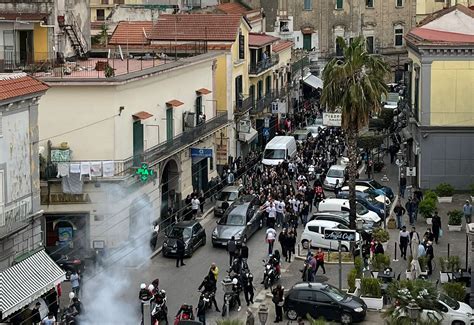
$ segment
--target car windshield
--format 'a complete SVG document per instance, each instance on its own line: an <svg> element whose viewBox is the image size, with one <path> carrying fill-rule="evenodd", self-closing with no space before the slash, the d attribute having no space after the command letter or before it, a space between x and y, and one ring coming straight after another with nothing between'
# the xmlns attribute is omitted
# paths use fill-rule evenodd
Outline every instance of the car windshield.
<svg viewBox="0 0 474 325"><path fill-rule="evenodd" d="M334 300L339 302L345 299L345 294L334 287L328 285L323 289L321 290L330 296Z"/></svg>
<svg viewBox="0 0 474 325"><path fill-rule="evenodd" d="M170 238L179 238L186 239L191 237L192 230L188 227L173 227L169 233L168 236Z"/></svg>
<svg viewBox="0 0 474 325"><path fill-rule="evenodd" d="M381 189L384 187L381 184L374 180L371 180L369 183L373 188L377 189Z"/></svg>
<svg viewBox="0 0 474 325"><path fill-rule="evenodd" d="M357 203L356 206L356 211L357 215L364 215L368 213L368 209L366 208L361 204Z"/></svg>
<svg viewBox="0 0 474 325"><path fill-rule="evenodd" d="M327 174L328 177L339 178L343 178L344 176L344 170L340 169L334 169L330 168Z"/></svg>
<svg viewBox="0 0 474 325"><path fill-rule="evenodd" d="M285 159L285 150L283 149L266 149L264 153L264 159Z"/></svg>
<svg viewBox="0 0 474 325"><path fill-rule="evenodd" d="M307 138L307 134L305 133L301 134L294 134L294 136L296 139L297 140L305 140Z"/></svg>
<svg viewBox="0 0 474 325"><path fill-rule="evenodd" d="M447 305L454 310L458 310L460 307L460 306L459 302L444 294L440 294L439 299L441 301Z"/></svg>
<svg viewBox="0 0 474 325"><path fill-rule="evenodd" d="M219 195L217 200L220 201L234 201L237 197L237 192L232 192L222 191Z"/></svg>
<svg viewBox="0 0 474 325"><path fill-rule="evenodd" d="M245 224L245 217L241 215L235 214L228 214L228 215L220 219L219 224L223 225L234 226L241 226Z"/></svg>
<svg viewBox="0 0 474 325"><path fill-rule="evenodd" d="M371 195L366 195L365 198L370 204L375 205L379 204L379 202Z"/></svg>

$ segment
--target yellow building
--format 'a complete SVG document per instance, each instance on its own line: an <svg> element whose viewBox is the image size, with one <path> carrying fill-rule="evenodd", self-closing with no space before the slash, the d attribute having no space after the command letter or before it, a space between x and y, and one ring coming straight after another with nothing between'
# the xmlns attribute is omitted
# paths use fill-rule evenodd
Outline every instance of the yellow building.
<svg viewBox="0 0 474 325"><path fill-rule="evenodd" d="M90 0L91 22L100 21L104 21L109 15L114 8L118 5L127 5L132 4L130 5L142 4L144 0Z"/></svg>
<svg viewBox="0 0 474 325"><path fill-rule="evenodd" d="M445 8L454 6L458 3L467 7L474 6L474 0L440 0L442 1L436 0L416 0L416 21L419 22L429 15L437 11L441 10Z"/></svg>
<svg viewBox="0 0 474 325"><path fill-rule="evenodd" d="M474 174L474 96L474 12L461 4L431 14L421 21L418 27L411 30L406 36L409 54L412 63L411 76L411 102L413 110L411 125L413 140L408 143L413 145L409 153L418 170L417 177L418 184L423 188L433 188L441 182L447 182L460 189L467 189Z"/></svg>

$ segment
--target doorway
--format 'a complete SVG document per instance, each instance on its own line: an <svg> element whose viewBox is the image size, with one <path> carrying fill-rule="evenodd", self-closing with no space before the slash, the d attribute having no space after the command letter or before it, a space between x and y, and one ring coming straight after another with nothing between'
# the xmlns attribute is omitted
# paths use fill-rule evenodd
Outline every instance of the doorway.
<svg viewBox="0 0 474 325"><path fill-rule="evenodd" d="M143 129L143 125L140 120L138 120L133 122L133 164L134 166L138 166L140 165L142 161L142 157L144 149Z"/></svg>
<svg viewBox="0 0 474 325"><path fill-rule="evenodd" d="M31 63L33 59L33 31L29 30L22 30L18 32L19 44L19 53L20 63L23 64Z"/></svg>
<svg viewBox="0 0 474 325"><path fill-rule="evenodd" d="M193 158L192 171L192 180L193 190L198 191L202 190L205 194L208 189L208 161L207 157L200 157L198 158Z"/></svg>

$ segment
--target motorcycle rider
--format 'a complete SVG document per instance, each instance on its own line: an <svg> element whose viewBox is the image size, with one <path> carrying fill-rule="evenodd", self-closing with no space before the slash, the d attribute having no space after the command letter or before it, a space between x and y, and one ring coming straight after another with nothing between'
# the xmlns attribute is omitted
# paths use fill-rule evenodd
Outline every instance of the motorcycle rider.
<svg viewBox="0 0 474 325"><path fill-rule="evenodd" d="M234 277L232 281L233 287L232 287L234 294L234 296L238 305L238 307L237 311L239 312L241 309L240 293L241 289L239 281L237 277Z"/></svg>
<svg viewBox="0 0 474 325"><path fill-rule="evenodd" d="M213 293L210 295L211 301L211 305L214 304L216 311L217 312L221 312L220 311L217 304L215 296L215 293L217 289L217 284L215 280L215 278L213 274L208 274L198 288L198 290L204 289L203 293Z"/></svg>

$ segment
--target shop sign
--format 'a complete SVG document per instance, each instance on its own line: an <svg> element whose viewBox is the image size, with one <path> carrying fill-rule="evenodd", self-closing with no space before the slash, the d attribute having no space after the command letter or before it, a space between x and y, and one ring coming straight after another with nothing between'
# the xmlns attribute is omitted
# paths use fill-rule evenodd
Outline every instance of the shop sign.
<svg viewBox="0 0 474 325"><path fill-rule="evenodd" d="M352 230L331 229L324 229L325 239L341 241L347 241L351 242L356 241L356 231Z"/></svg>
<svg viewBox="0 0 474 325"><path fill-rule="evenodd" d="M212 149L204 148L191 148L191 157L196 158L204 158L211 157L211 159L213 155L212 153Z"/></svg>
<svg viewBox="0 0 474 325"><path fill-rule="evenodd" d="M336 126L340 127L341 125L342 117L342 113L323 113L323 125L328 126Z"/></svg>

